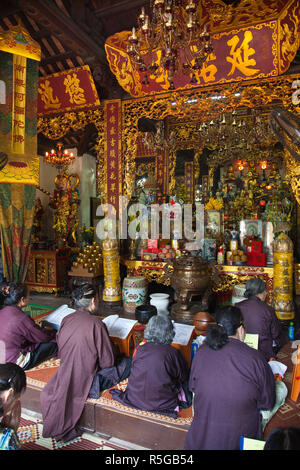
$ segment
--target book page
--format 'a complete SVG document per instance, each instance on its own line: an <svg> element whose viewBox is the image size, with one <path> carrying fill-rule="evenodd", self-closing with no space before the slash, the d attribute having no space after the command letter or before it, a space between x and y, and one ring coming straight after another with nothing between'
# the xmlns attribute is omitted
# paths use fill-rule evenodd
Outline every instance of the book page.
<svg viewBox="0 0 300 470"><path fill-rule="evenodd" d="M55 325L60 326L61 322L62 322L63 318L71 313L75 312L75 309L73 309L69 308L66 304L64 304L52 312L46 317L43 320L47 322Z"/></svg>
<svg viewBox="0 0 300 470"><path fill-rule="evenodd" d="M265 441L250 438L242 437L241 436L240 443L240 450L263 450L265 445Z"/></svg>
<svg viewBox="0 0 300 470"><path fill-rule="evenodd" d="M278 361L274 361L269 361L268 363L270 366L273 372L273 374L278 374L282 376L280 377L284 377L284 375L287 369L287 366L284 364Z"/></svg>
<svg viewBox="0 0 300 470"><path fill-rule="evenodd" d="M132 329L133 327L137 322L137 320L134 320L122 318L118 318L117 320L113 322L112 327L108 328L109 336L116 337L121 339L125 339L128 335Z"/></svg>
<svg viewBox="0 0 300 470"><path fill-rule="evenodd" d="M116 314L114 315L110 315L102 319L102 321L106 324L108 331L111 328L114 323L119 317L120 316Z"/></svg>
<svg viewBox="0 0 300 470"><path fill-rule="evenodd" d="M173 339L172 343L179 344L184 346L187 345L191 337L192 333L194 329L194 326L184 324L174 323L175 335L174 339Z"/></svg>
<svg viewBox="0 0 300 470"><path fill-rule="evenodd" d="M259 335L257 334L246 334L245 337L244 342L249 346L257 350L258 348L258 343Z"/></svg>

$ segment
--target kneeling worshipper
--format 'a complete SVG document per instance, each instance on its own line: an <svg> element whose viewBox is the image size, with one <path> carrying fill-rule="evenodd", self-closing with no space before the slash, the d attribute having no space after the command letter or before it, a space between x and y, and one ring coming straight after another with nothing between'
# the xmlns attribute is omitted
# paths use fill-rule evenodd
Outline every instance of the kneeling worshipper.
<svg viewBox="0 0 300 470"><path fill-rule="evenodd" d="M237 303L236 305L242 312L244 320L246 332L248 334L258 334L258 348L264 355L267 361L276 356L281 347L289 341L288 332L283 330L277 317L274 309L265 302L266 297L267 295L266 284L262 279L256 278L251 278L246 283L246 289L244 295L247 299Z"/></svg>
<svg viewBox="0 0 300 470"><path fill-rule="evenodd" d="M271 367L260 352L244 343L245 333L242 314L239 308L232 306L226 306L215 313L216 324L210 325L207 329L206 339L195 354L191 368L189 384L189 389L194 393L193 406L193 420L188 432L184 448L186 450L238 450L240 446L240 438L244 437L262 440L262 419L260 410L271 410L275 404L275 380Z"/></svg>
<svg viewBox="0 0 300 470"><path fill-rule="evenodd" d="M13 362L17 364L25 370L31 369L47 359L55 355L57 350L56 337L56 331L53 329L40 328L29 315L21 310L28 305L29 299L29 293L26 285L12 282L1 286L0 295L0 300L4 306L0 311L0 340L4 342L5 346L5 357L6 362Z"/></svg>
<svg viewBox="0 0 300 470"><path fill-rule="evenodd" d="M95 391L101 389L103 384L111 386L128 377L130 372L131 358L123 358L116 364L118 349L110 340L106 326L99 317L92 314L98 310L99 296L95 288L87 283L75 289L72 294L76 311L65 316L62 321L57 335L58 355L60 362L59 369L41 392L40 398L43 420L43 437L52 437L66 442L79 436L83 433L78 424L91 388Z"/></svg>
<svg viewBox="0 0 300 470"><path fill-rule="evenodd" d="M187 388L189 371L188 365L180 351L171 346L175 333L172 321L165 315L155 315L150 318L144 333L144 339L136 348L133 355L132 366L127 387L125 391L115 389L111 390L112 397L126 406L167 415L176 418L179 407L186 408L192 405L192 395Z"/></svg>
<svg viewBox="0 0 300 470"><path fill-rule="evenodd" d="M18 450L21 448L17 432L20 423L21 413L21 404L20 400L21 394L26 390L26 375L23 369L14 363L9 362L4 364L0 364L0 450Z"/></svg>

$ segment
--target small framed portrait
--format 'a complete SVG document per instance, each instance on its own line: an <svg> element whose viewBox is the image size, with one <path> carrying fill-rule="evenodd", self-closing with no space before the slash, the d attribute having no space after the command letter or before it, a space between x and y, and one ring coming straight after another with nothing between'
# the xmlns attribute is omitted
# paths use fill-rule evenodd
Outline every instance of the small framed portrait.
<svg viewBox="0 0 300 470"><path fill-rule="evenodd" d="M242 246L244 246L243 240L247 237L258 237L262 238L262 221L257 219L247 219L249 220L244 220L240 221L240 238Z"/></svg>
<svg viewBox="0 0 300 470"><path fill-rule="evenodd" d="M215 235L219 232L221 232L221 213L220 211L212 210L206 210L205 213L205 230L206 232L212 234L210 235Z"/></svg>

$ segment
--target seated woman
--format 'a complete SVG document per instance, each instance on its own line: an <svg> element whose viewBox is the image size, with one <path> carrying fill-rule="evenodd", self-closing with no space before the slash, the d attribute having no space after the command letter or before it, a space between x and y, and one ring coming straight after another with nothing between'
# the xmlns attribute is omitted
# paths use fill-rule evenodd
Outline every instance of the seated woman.
<svg viewBox="0 0 300 470"><path fill-rule="evenodd" d="M282 346L289 341L288 333L283 330L274 310L274 309L265 302L267 293L266 288L266 283L262 280L258 278L251 278L246 283L246 290L244 295L248 299L237 303L237 305L242 312L245 324L246 333L259 335L258 344L258 348L263 354L267 361L269 361L271 357L274 357Z"/></svg>
<svg viewBox="0 0 300 470"><path fill-rule="evenodd" d="M26 285L12 282L2 286L0 292L0 302L5 305L0 311L0 338L5 344L6 358L6 362L13 362L17 364L25 370L32 368L56 354L57 348L55 340L56 334L56 330L41 328L21 309L28 305L29 299L29 293Z"/></svg>
<svg viewBox="0 0 300 470"><path fill-rule="evenodd" d="M44 388L41 393L40 398L43 420L43 437L53 437L57 440L67 441L79 436L84 432L77 426L95 377L99 375L98 369L110 368L114 366L118 351L110 339L106 326L99 317L93 315L98 309L99 299L98 292L90 284L84 284L73 291L74 306L77 310L64 318L57 334L58 354L60 361L60 366L57 372ZM123 379L118 377L114 384Z"/></svg>
<svg viewBox="0 0 300 470"><path fill-rule="evenodd" d="M195 354L192 364L189 382L189 388L194 394L194 417L188 432L184 449L189 450L239 450L241 436L256 439L262 439L262 430L260 410L270 410L275 404L275 381L271 368L260 352L250 347L243 342L245 333L241 311L235 306L226 306L215 313L216 324L208 326L206 339Z"/></svg>
<svg viewBox="0 0 300 470"><path fill-rule="evenodd" d="M20 423L21 409L20 397L26 388L26 375L22 368L13 363L7 363L3 364L0 364L0 450L20 450L20 443L17 435L17 431Z"/></svg>
<svg viewBox="0 0 300 470"><path fill-rule="evenodd" d="M188 379L189 370L186 362L180 351L171 346L175 334L172 322L167 315L154 315L150 319L146 327L144 335L144 339L136 349L133 356L132 365L127 387L124 392L114 389L110 391L114 399L125 405L135 408L169 415L173 417L177 417L177 410L180 403L179 393ZM192 404L190 395L187 389L186 397L187 405Z"/></svg>

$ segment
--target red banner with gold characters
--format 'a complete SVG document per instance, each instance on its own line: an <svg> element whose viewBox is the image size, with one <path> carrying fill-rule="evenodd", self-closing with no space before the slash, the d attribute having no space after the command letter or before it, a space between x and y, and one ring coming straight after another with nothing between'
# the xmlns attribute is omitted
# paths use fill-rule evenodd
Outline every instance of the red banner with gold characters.
<svg viewBox="0 0 300 470"><path fill-rule="evenodd" d="M105 158L105 175L106 182L105 186L106 202L114 206L118 217L119 205L119 195L122 195L122 154L121 156L122 142L121 136L122 128L122 109L121 100L109 100L104 102L104 123L105 127L104 136Z"/></svg>
<svg viewBox="0 0 300 470"><path fill-rule="evenodd" d="M166 194L167 173L166 164L166 149L163 149L163 150L160 155L159 154L156 158L156 177L157 189L157 193L162 196ZM157 201L160 202L162 201Z"/></svg>
<svg viewBox="0 0 300 470"><path fill-rule="evenodd" d="M41 115L60 112L98 105L101 104L98 95L90 69L88 65L83 66L39 78L38 99L38 114Z"/></svg>
<svg viewBox="0 0 300 470"><path fill-rule="evenodd" d="M194 198L194 164L191 160L191 162L185 162L185 175L184 173L185 181L186 203L190 203L193 202Z"/></svg>
<svg viewBox="0 0 300 470"><path fill-rule="evenodd" d="M299 31L300 17L300 0L242 0L234 10L234 16L229 5L221 5L219 0L200 0L197 7L201 18L208 25L213 47L213 51L208 57L200 70L194 72L196 78L195 82L191 83L192 73L184 74L179 70L174 77L175 90L179 90L212 85L219 83L248 80L277 76L287 70L300 45ZM161 69L156 76L148 74L148 84L144 80L144 74L134 67L126 51L129 37L132 33L128 31L123 31L108 38L105 45L106 53L111 70L115 75L120 85L134 97L138 97L170 91L167 78L167 73ZM158 64L161 53L160 49L153 51L154 62ZM183 51L179 51L180 61L185 62ZM144 60L148 62L145 55Z"/></svg>

